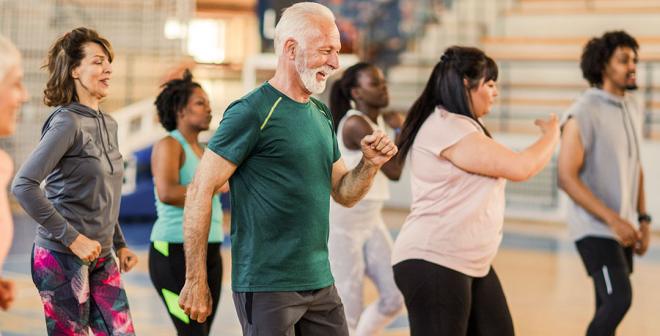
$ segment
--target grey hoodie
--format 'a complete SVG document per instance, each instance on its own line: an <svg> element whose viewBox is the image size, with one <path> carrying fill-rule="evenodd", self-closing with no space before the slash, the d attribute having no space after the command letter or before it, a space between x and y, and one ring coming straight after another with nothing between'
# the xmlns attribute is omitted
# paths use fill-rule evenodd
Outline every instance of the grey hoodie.
<svg viewBox="0 0 660 336"><path fill-rule="evenodd" d="M601 89L591 88L586 91L564 115L564 122L569 118L574 118L577 122L584 151L584 161L579 177L592 193L623 218L634 224L637 223L637 207L641 165L639 148L642 134L642 115L632 95L617 97ZM577 240L589 236L617 239L615 235L609 227L569 198L567 222L573 239Z"/></svg>
<svg viewBox="0 0 660 336"><path fill-rule="evenodd" d="M117 250L126 245L118 221L118 216L123 175L123 161L117 145L117 123L109 116L78 103L73 103L67 106L59 107L47 118L42 129L40 142L16 175L12 185L12 192L25 210L39 225L35 245L63 253L72 253L68 247L80 233L91 239L99 242L102 247L101 256L107 256L113 247ZM46 182L43 192L39 185L45 178Z"/></svg>

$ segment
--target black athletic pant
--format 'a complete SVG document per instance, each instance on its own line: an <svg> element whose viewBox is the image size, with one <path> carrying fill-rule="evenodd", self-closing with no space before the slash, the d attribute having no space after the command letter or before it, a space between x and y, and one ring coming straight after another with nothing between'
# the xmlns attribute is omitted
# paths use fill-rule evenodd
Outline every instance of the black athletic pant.
<svg viewBox="0 0 660 336"><path fill-rule="evenodd" d="M632 273L633 263L632 259L633 251L631 247L624 248L615 239L594 237L587 237L575 242L586 269L593 281L595 289L596 305L596 311L587 331L587 336L613 336L619 324L622 320L630 307L632 300L632 291L630 279L630 273Z"/></svg>
<svg viewBox="0 0 660 336"><path fill-rule="evenodd" d="M480 278L475 278L439 265L427 261L414 259L401 262L394 266L394 273L395 281L405 299L411 331L411 336L445 336L480 335L507 336L514 335L513 325L509 309L499 280L492 266L487 276Z"/></svg>
<svg viewBox="0 0 660 336"><path fill-rule="evenodd" d="M149 253L149 271L152 282L162 300L165 304L171 319L176 327L178 335L183 336L209 335L220 297L222 276L223 271L220 250L220 243L208 243L207 266L208 282L213 302L211 314L203 324L189 318L178 305L179 294L185 282L185 257L182 243L160 243L157 248L152 242Z"/></svg>

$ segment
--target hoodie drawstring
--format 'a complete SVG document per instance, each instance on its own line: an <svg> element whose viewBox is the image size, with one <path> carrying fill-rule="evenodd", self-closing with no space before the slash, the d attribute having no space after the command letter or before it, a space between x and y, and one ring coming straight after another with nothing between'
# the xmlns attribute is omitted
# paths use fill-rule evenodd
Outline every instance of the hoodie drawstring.
<svg viewBox="0 0 660 336"><path fill-rule="evenodd" d="M109 157L103 136L103 133L101 129L101 125L98 119L99 118L95 118L97 122L104 154L110 166L111 172L111 174L114 174L114 167L110 158ZM99 111L105 132L107 137L108 143L110 143L109 134L105 120L102 112Z"/></svg>
<svg viewBox="0 0 660 336"><path fill-rule="evenodd" d="M621 104L622 106L622 115L624 126L625 131L627 136L629 153L629 157L633 158L632 148L632 144L630 138L631 136L628 127L632 130L632 137L634 142L635 154L638 159L639 155L639 145L636 131L634 126L629 112L625 103L625 102Z"/></svg>

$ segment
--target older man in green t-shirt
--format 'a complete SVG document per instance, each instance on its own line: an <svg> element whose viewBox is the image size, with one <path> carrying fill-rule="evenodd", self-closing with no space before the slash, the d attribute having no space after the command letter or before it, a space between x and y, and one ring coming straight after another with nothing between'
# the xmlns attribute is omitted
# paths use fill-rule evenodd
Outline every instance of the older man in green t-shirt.
<svg viewBox="0 0 660 336"><path fill-rule="evenodd" d="M323 92L327 78L338 69L339 33L329 9L317 3L298 3L286 10L276 28L275 45L278 61L276 73L270 80L229 106L201 161L195 177L189 187L185 207L184 234L187 269L185 286L181 292L180 305L190 317L201 322L207 318L211 305L204 264L212 194L229 179L231 191L232 284L235 304L245 335L289 335L298 334L323 335L348 335L342 304L334 287L327 251L329 201L331 195L341 205L352 206L365 195L380 167L396 154L398 148L379 130L361 140L363 159L355 169L348 171L340 156L329 109L310 95Z"/></svg>

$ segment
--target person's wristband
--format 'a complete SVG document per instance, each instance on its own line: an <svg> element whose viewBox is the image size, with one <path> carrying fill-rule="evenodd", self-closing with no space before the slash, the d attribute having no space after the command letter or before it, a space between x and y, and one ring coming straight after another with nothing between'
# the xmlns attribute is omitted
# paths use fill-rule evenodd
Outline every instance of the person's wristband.
<svg viewBox="0 0 660 336"><path fill-rule="evenodd" d="M643 214L639 214L638 218L638 222L640 223L645 222L650 224L651 220L652 222L652 218L649 214L645 213L641 213Z"/></svg>

